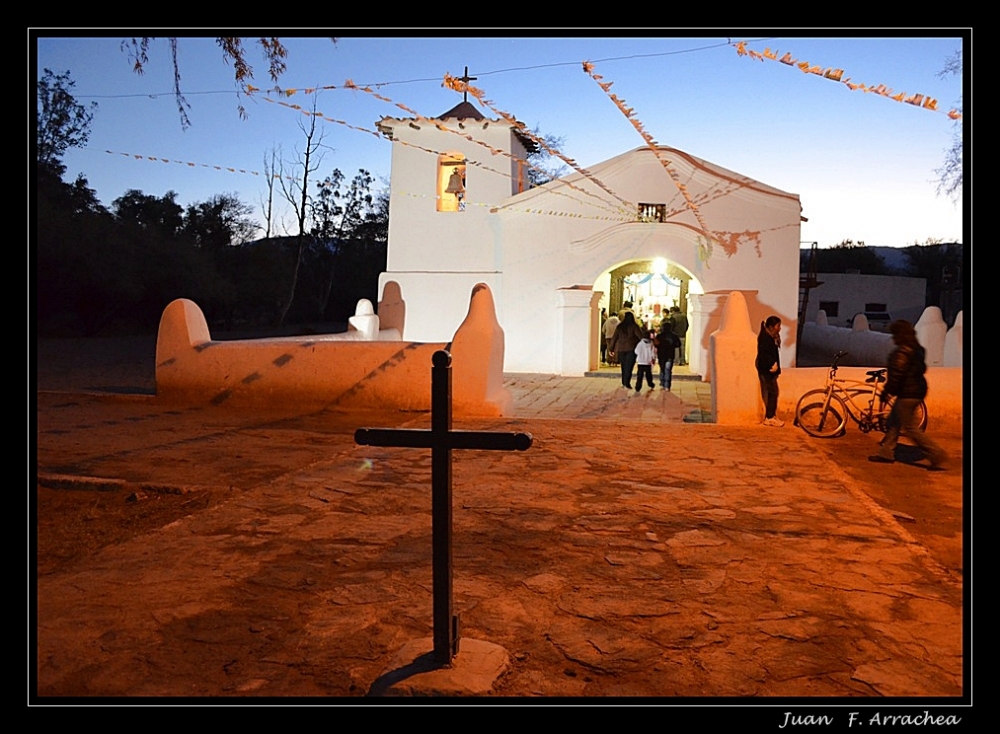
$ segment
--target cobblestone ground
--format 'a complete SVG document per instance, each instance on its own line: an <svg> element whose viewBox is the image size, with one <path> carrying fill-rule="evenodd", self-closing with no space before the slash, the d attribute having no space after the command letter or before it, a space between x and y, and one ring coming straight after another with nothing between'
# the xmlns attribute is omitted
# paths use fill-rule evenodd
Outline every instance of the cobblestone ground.
<svg viewBox="0 0 1000 734"><path fill-rule="evenodd" d="M511 667L491 691L495 696L818 697L955 697L964 693L961 427L936 433L954 458L950 471L933 474L905 461L873 472L865 457L875 437L856 434L820 443L795 428L727 428L704 423L707 390L703 383L676 381L674 392L630 393L611 379L510 376L507 381L518 409L510 420L463 422L455 427L531 432L535 443L526 453L455 452L455 610L462 616L463 636L503 646ZM352 431L362 425L427 426L427 416L226 412L219 409L170 409L141 394L97 397L79 392L86 387L146 388L109 361L66 392L39 392L37 415L39 544L57 530L99 528L119 534L59 558L39 548L36 604L37 690L41 696L363 696L404 644L431 634L430 452L355 446ZM171 511L140 518L140 512L160 502ZM126 519L136 519L136 529L121 534Z"/></svg>

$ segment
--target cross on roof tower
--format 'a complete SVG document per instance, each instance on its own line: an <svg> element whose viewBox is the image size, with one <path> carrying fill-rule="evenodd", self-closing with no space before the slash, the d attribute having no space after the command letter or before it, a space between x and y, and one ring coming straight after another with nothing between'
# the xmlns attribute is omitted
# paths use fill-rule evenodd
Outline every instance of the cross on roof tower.
<svg viewBox="0 0 1000 734"><path fill-rule="evenodd" d="M467 88L470 81L477 80L477 77L470 77L468 73L468 68L466 65L464 68L464 73L462 77L457 78L464 83L466 87L463 91L463 101L467 103L468 92Z"/></svg>

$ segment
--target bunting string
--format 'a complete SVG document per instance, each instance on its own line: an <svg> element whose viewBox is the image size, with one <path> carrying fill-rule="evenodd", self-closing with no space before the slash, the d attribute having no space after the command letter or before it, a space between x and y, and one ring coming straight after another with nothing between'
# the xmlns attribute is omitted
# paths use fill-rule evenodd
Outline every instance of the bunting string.
<svg viewBox="0 0 1000 734"><path fill-rule="evenodd" d="M343 120L329 117L319 111L313 112L304 108L300 105L272 99L265 95L264 100L270 103L285 107L302 113L307 116L314 116L325 121L344 126L350 129L372 135L377 138L382 139L377 131L351 124ZM316 90L308 90L314 92Z"/></svg>
<svg viewBox="0 0 1000 734"><path fill-rule="evenodd" d="M687 187L681 180L679 175L672 166L670 161L664 157L663 151L637 118L633 109L627 106L624 100L620 98L610 90L614 82L605 82L602 75L594 73L594 65L589 62L583 62L582 68L600 87L633 126L659 161L682 196L687 208L694 216L708 240L707 251L710 257L712 250L712 241L715 235L708 227L703 218L699 208L688 191Z"/></svg>
<svg viewBox="0 0 1000 734"><path fill-rule="evenodd" d="M439 120L427 117L407 106L375 91L369 86L359 86L349 79L341 86L327 85L319 87L299 89L295 88L265 90L266 95L275 94L284 97L292 97L298 94L311 94L318 91L342 89L363 92L394 106L412 116L416 123L432 126L441 131L459 136L490 151L493 156L497 155L521 162L533 170L544 173L543 169L527 161L517 158L509 152L495 147L468 134L448 127ZM569 182L563 181L564 185L580 193L594 198L598 207L607 211L617 217L621 216L622 212L612 207L605 201L591 192L576 186ZM379 133L366 128L361 128L342 121L320 115L322 119L339 124L380 137ZM279 100L273 100L266 96L267 101L279 104L308 115L313 114L300 105L287 103ZM492 169L477 161L467 161L467 164L473 165L510 179L514 178L510 173ZM395 141L440 156L444 151L436 151L417 145L399 140ZM564 192L555 191L556 195L566 196L572 200L585 205L594 205ZM250 86L250 91L257 92L263 91Z"/></svg>
<svg viewBox="0 0 1000 734"><path fill-rule="evenodd" d="M680 151L660 147L645 130L632 108L609 90L614 82L605 82L601 75L593 73L593 64L583 61L583 69L599 85L635 128L670 177L682 202L670 206L665 217L672 220L687 210L693 214L705 236L699 237L697 247L699 259L707 265L716 243L731 257L742 244L753 244L759 257L761 231L713 232L707 226L698 207L747 186L754 187L749 179L737 180L706 168L703 164ZM619 202L617 208L595 193L563 179L559 183L596 201L585 201L555 187L547 190L587 206L598 206L613 216L605 216L511 205L500 208L480 202L466 201L468 206L492 206L491 213L503 209L531 214L617 222L635 222L638 208L620 196L591 173L532 133L525 125L487 99L483 91L446 73L443 85L458 92L467 92L493 113L510 124L548 153L556 157ZM319 91L345 89L364 92L407 113L419 124L433 125L438 130L457 135L489 150L492 155L500 155L520 161L509 152L496 148L461 131L446 126L439 120L426 117L407 106L375 91L368 86L360 87L348 79L343 86L327 85L318 87L263 90L249 85L246 91L251 94L265 92L263 98L270 103L383 139L378 131L354 125L284 100L300 94L313 94ZM698 167L723 180L693 197L665 155L666 151L682 156ZM139 160L205 168L255 176L266 175L258 171L227 166L109 151L107 153ZM511 172L492 169L481 161L466 160L466 164L512 179ZM442 152L397 139L399 143L439 156ZM746 49L743 41L743 54L756 58L762 55ZM793 64L774 55L765 57ZM527 166L537 171L543 170L525 161ZM876 87L863 90L881 93ZM408 196L435 197L404 193ZM274 173L273 178L282 178L281 174ZM292 182L298 178L284 176ZM806 72L817 73L807 66Z"/></svg>
<svg viewBox="0 0 1000 734"><path fill-rule="evenodd" d="M600 216L553 209L507 206L502 210L527 214L562 217L598 221L604 221L625 223L635 221L633 216L624 217ZM407 196L412 198L431 199L437 200L441 197L431 195L400 191L398 195ZM496 213L499 209L491 204L466 200L465 203L469 206L491 207L489 212Z"/></svg>
<svg viewBox="0 0 1000 734"><path fill-rule="evenodd" d="M438 130L457 135L486 148L494 155L500 155L518 161L522 161L509 152L495 147L470 135L445 126L440 120L428 118L405 106L398 103L394 104L416 118L418 122L435 126ZM532 140L538 141L537 137L527 132L525 126L511 116L501 113L484 100L482 90L470 86L446 73L444 79L443 85L456 91L466 89L490 110L510 123ZM595 199L599 208L604 209L616 215L620 213L611 207L602 199L594 194L567 181L561 181L566 186L580 193ZM627 208L631 207L591 176L592 181L603 188ZM379 99L391 102L388 98L378 94L368 88L353 87L360 90L368 92ZM543 169L527 161L522 162L536 172L545 173ZM562 155L547 146L542 146L551 154L564 159ZM584 204L588 203L570 196L570 198ZM556 192L562 195L569 196L564 192Z"/></svg>
<svg viewBox="0 0 1000 734"><path fill-rule="evenodd" d="M482 105L507 122L518 129L521 133L537 144L549 154L557 157L572 169L616 199L626 211L637 210L634 204L624 199L598 179L588 170L580 167L575 160L568 157L531 132L526 126L511 114L496 107L495 103L485 98L485 94L483 90L451 75L446 73L444 77L443 85L454 91L473 95ZM568 185L572 185L564 181Z"/></svg>
<svg viewBox="0 0 1000 734"><path fill-rule="evenodd" d="M193 168L196 167L213 169L219 171L257 176L264 176L267 175L258 171L214 164L198 163L188 161L176 160L167 158L109 150L105 150L105 153L113 155L119 155L136 160L146 160L146 161L180 165ZM280 174L274 173L273 178L281 178ZM296 180L291 177L284 177L290 181Z"/></svg>
<svg viewBox="0 0 1000 734"><path fill-rule="evenodd" d="M844 70L839 68L823 67L794 59L789 51L779 58L779 52L766 47L763 53L748 49L746 41L740 41L732 44L739 56L743 56L763 62L766 59L797 68L804 73L816 75L847 86L850 90L871 93L899 102L936 112L940 112L937 99L919 93L911 94L904 92L895 93L892 89L883 84L871 85L853 82L850 77L844 78ZM962 113L953 108L946 113L949 118L957 120L962 118Z"/></svg>

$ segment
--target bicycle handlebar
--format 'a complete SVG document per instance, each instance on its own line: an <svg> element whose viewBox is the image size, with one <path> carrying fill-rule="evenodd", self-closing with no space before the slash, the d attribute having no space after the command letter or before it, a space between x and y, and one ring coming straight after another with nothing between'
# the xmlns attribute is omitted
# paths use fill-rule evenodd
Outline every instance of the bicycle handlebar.
<svg viewBox="0 0 1000 734"><path fill-rule="evenodd" d="M838 363L840 359L848 355L848 351L839 351L835 353L830 369L830 377L832 378L835 376L838 369Z"/></svg>

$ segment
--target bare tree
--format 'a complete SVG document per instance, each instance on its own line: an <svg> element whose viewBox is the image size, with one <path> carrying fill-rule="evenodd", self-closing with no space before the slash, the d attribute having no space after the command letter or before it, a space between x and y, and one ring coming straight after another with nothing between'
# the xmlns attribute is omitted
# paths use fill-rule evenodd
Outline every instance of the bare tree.
<svg viewBox="0 0 1000 734"><path fill-rule="evenodd" d="M266 194L261 194L260 203L265 222L264 233L265 239L270 239L272 232L274 191L278 165L278 150L273 147L264 155L263 168L266 184Z"/></svg>
<svg viewBox="0 0 1000 734"><path fill-rule="evenodd" d="M962 194L964 168L963 163L963 125L961 117L953 121L952 142L946 151L943 165L934 171L938 177L937 193L949 196L953 201L957 201ZM960 49L947 59L942 71L937 75L942 78L949 76L962 76L963 66L963 53ZM961 114L963 107L963 102L961 96L956 110Z"/></svg>
<svg viewBox="0 0 1000 734"><path fill-rule="evenodd" d="M283 197L291 207L295 215L296 230L294 234L296 245L296 258L287 299L281 310L278 324L282 325L294 300L299 271L309 238L306 225L311 209L311 198L309 192L309 182L311 177L320 167L323 157L321 149L325 147L322 143L324 136L321 130L317 131L317 102L314 96L308 123L299 122L299 126L305 137L304 147L295 161L281 161L280 166L279 186Z"/></svg>

